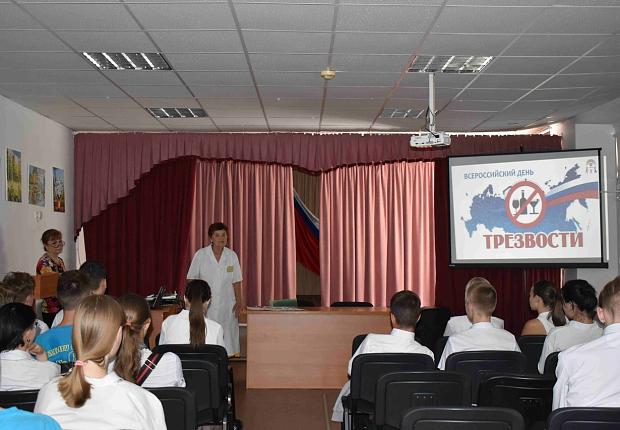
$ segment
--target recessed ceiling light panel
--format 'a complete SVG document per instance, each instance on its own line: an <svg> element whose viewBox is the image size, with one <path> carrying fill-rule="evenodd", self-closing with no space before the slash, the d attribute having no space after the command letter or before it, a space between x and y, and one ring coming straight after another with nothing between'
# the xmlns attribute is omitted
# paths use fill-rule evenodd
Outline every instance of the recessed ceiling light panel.
<svg viewBox="0 0 620 430"><path fill-rule="evenodd" d="M407 72L428 73L480 73L489 63L493 57L491 56L435 56L421 55L415 57Z"/></svg>
<svg viewBox="0 0 620 430"><path fill-rule="evenodd" d="M149 113L156 118L203 118L208 116L206 112L202 109L198 108L188 108L184 107L172 108L167 107L165 108L145 108Z"/></svg>
<svg viewBox="0 0 620 430"><path fill-rule="evenodd" d="M412 118L418 118L425 110L409 109L389 108L385 108L379 118L399 119Z"/></svg>
<svg viewBox="0 0 620 430"><path fill-rule="evenodd" d="M98 52L84 52L81 54L100 70L171 70L171 67L160 53L120 53Z"/></svg>

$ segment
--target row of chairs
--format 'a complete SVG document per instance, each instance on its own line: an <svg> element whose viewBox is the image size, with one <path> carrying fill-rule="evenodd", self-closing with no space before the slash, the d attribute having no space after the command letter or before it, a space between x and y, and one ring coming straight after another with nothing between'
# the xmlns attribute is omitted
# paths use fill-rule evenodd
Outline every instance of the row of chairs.
<svg viewBox="0 0 620 430"><path fill-rule="evenodd" d="M542 428L551 410L555 379L547 376L524 374L525 358L522 353L505 351L476 351L451 354L446 363L446 371L437 371L432 358L423 354L362 354L353 359L350 386L350 395L343 399L347 419L356 430L372 426L387 430L397 429L405 411L411 407L438 406L470 406L475 403L480 406L509 407L521 413L529 429Z"/></svg>
<svg viewBox="0 0 620 430"><path fill-rule="evenodd" d="M185 430L194 429L198 426L209 425L222 425L224 430L235 427L237 422L235 410L233 374L228 362L228 355L223 347L216 345L202 345L196 348L190 345L170 345L158 345L154 350L161 353L173 352L179 356L182 365L186 388L154 388L149 390L159 398L164 408L168 430ZM32 411L36 402L38 390L0 392L0 406L5 407L15 406L23 410Z"/></svg>

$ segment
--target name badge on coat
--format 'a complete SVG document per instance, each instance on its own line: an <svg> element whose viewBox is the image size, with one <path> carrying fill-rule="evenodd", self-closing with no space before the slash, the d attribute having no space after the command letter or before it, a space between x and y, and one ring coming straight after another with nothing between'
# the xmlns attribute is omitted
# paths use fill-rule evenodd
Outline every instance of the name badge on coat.
<svg viewBox="0 0 620 430"><path fill-rule="evenodd" d="M228 265L230 266L227 266L226 270L228 273L232 273L234 269L232 265Z"/></svg>

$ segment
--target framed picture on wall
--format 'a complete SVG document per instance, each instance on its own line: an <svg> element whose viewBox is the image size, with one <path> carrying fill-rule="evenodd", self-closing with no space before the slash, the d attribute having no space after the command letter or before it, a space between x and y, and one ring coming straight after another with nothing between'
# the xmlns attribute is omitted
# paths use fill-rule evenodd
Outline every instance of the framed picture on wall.
<svg viewBox="0 0 620 430"><path fill-rule="evenodd" d="M29 203L35 205L45 207L45 170L41 168L31 165L29 165Z"/></svg>
<svg viewBox="0 0 620 430"><path fill-rule="evenodd" d="M7 155L6 160L6 195L7 201L16 202L22 202L22 190L21 167L21 152L13 149L7 148L6 151Z"/></svg>
<svg viewBox="0 0 620 430"><path fill-rule="evenodd" d="M54 212L65 212L65 199L64 176L64 170L59 168L53 167L53 208Z"/></svg>

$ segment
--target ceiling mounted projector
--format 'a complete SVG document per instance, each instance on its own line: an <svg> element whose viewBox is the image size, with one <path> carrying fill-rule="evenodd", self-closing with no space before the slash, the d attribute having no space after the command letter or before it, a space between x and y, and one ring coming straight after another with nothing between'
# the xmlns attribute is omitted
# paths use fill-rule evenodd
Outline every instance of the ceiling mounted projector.
<svg viewBox="0 0 620 430"><path fill-rule="evenodd" d="M427 131L426 133L412 135L410 141L410 146L413 148L424 148L442 146L449 146L451 142L450 136L445 132L436 132L435 115L436 117L435 104L435 96L434 73L429 73L429 103L428 108L426 111L426 122L425 127Z"/></svg>

